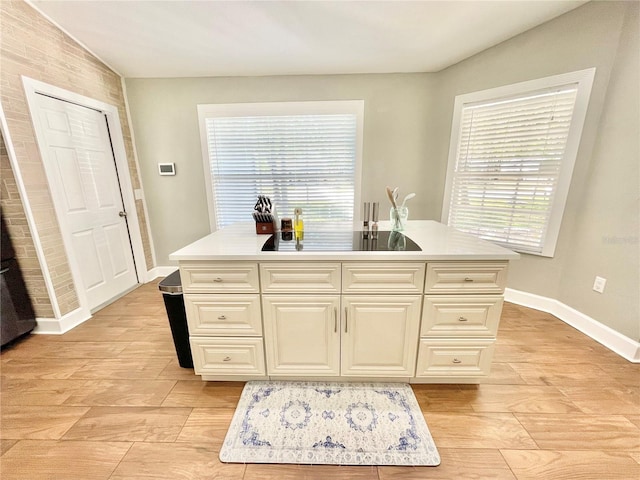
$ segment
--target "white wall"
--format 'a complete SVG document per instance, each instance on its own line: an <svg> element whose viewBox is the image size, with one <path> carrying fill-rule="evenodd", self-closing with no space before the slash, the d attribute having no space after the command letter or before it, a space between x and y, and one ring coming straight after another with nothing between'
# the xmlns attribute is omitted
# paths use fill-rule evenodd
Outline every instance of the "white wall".
<svg viewBox="0 0 640 480"><path fill-rule="evenodd" d="M432 108L433 76L429 74L399 74L395 75L362 75L162 79L127 79L126 83L133 125L158 265L171 265L168 254L209 233L209 226L196 105L211 103L364 99L365 103L364 121L363 174L362 201L379 201L381 205L387 205L385 185L400 186L401 193L418 192L417 197L411 201L411 217L438 219L440 215L440 182L445 166L430 154L431 143L425 132L432 130ZM158 176L157 169L158 162L176 162L176 176ZM247 220L251 222L252 204L247 210Z"/></svg>
<svg viewBox="0 0 640 480"><path fill-rule="evenodd" d="M640 14L640 3L634 2L629 5L610 79L590 165L572 232L572 246L565 261L558 299L597 319L606 319L607 325L640 342L640 240ZM609 279L603 296L590 291L595 274Z"/></svg>
<svg viewBox="0 0 640 480"><path fill-rule="evenodd" d="M555 255L547 258L526 254L510 268L508 287L558 300L635 340L640 339L640 287L638 281L638 234L639 198L638 167L639 160L638 91L639 86L638 2L592 2L438 73L438 102L436 107L447 127L441 134L435 157L442 158L447 154L454 96L461 94L536 78L593 67L597 69L589 107ZM604 294L595 293L592 288L595 275L604 276L609 280ZM632 239L626 243L607 244L606 238Z"/></svg>
<svg viewBox="0 0 640 480"><path fill-rule="evenodd" d="M440 220L454 99L456 95L555 74L596 67L596 77L555 258L526 255L512 265L508 286L512 288L559 300L631 338L640 340L638 257L638 162L639 115L638 94L638 2L592 2L435 74L421 74L158 79L126 79L127 88L158 264L169 265L168 254L209 232L196 107L198 103L365 99L365 119L363 163L363 200L385 202L384 185L399 186L403 193L418 192L411 206L411 218ZM157 173L157 162L176 161L177 177L160 177ZM596 273L609 279L604 295L590 290ZM606 238L623 238L622 243L607 243Z"/></svg>

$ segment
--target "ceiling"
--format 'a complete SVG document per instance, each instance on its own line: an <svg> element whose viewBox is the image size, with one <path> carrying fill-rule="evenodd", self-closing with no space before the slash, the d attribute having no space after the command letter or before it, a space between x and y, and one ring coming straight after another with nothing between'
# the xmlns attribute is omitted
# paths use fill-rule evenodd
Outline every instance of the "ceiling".
<svg viewBox="0 0 640 480"><path fill-rule="evenodd" d="M28 0L32 5L124 77L256 76L265 75L422 72L438 71L577 7L587 1L525 0L487 1L159 1Z"/></svg>

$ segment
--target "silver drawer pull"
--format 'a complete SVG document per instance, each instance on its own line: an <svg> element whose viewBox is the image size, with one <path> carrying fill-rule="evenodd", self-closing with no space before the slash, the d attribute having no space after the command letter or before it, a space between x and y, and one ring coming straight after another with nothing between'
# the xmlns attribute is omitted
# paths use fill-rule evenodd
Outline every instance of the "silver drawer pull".
<svg viewBox="0 0 640 480"><path fill-rule="evenodd" d="M461 362L462 361L456 358L454 358L452 362L452 363L456 364L460 364Z"/></svg>
<svg viewBox="0 0 640 480"><path fill-rule="evenodd" d="M464 282L472 282L474 281L473 278L467 277L464 280Z"/></svg>
<svg viewBox="0 0 640 480"><path fill-rule="evenodd" d="M223 358L223 362L227 362L231 361L231 357L227 356L228 357Z"/></svg>
<svg viewBox="0 0 640 480"><path fill-rule="evenodd" d="M461 316L461 317L458 318L458 321L461 322L466 322L469 320L466 318Z"/></svg>
<svg viewBox="0 0 640 480"><path fill-rule="evenodd" d="M218 277L213 280L213 281L217 283L219 283L223 282L223 279L219 277Z"/></svg>
<svg viewBox="0 0 640 480"><path fill-rule="evenodd" d="M337 307L334 307L334 333L337 333L338 322L337 319Z"/></svg>
<svg viewBox="0 0 640 480"><path fill-rule="evenodd" d="M225 320L228 318L224 315L221 315L217 318L220 320Z"/></svg>

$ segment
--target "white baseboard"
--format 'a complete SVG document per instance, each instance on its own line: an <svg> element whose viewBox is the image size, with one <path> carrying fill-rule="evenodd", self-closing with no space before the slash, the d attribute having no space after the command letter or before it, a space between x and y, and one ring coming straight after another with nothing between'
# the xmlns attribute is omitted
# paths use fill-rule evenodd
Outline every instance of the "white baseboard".
<svg viewBox="0 0 640 480"><path fill-rule="evenodd" d="M629 338L588 316L568 306L557 300L525 292L507 288L505 292L505 300L520 305L549 313L553 315L601 344L631 362L640 363L640 343Z"/></svg>
<svg viewBox="0 0 640 480"><path fill-rule="evenodd" d="M175 271L178 270L178 266L158 266L153 268L147 272L147 283L159 277L165 277L169 275Z"/></svg>
<svg viewBox="0 0 640 480"><path fill-rule="evenodd" d="M78 308L59 319L51 318L36 318L37 326L32 332L34 334L62 334L81 324L85 321L91 318L91 313L81 308Z"/></svg>

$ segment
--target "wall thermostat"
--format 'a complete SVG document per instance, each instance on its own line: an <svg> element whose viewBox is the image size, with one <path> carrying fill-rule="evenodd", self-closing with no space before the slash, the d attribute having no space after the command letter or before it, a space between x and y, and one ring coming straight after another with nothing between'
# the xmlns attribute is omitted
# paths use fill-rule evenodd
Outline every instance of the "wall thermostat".
<svg viewBox="0 0 640 480"><path fill-rule="evenodd" d="M175 169L175 163L160 163L158 164L159 174L162 175L174 175L176 174Z"/></svg>

